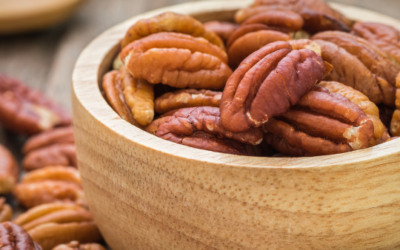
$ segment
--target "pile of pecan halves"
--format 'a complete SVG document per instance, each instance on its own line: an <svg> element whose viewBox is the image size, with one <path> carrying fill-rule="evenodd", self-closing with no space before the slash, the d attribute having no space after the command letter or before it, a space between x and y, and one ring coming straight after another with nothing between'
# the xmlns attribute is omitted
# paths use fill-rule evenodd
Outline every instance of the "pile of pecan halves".
<svg viewBox="0 0 400 250"><path fill-rule="evenodd" d="M102 87L107 101L120 117L138 127L166 140L192 147L218 152L252 156L315 156L342 153L370 147L393 139L400 135L400 32L394 28L383 24L351 21L321 0L256 0L252 6L237 11L233 22L211 21L203 24L189 16L169 12L139 21L129 28L121 43L121 50L113 65L113 70L104 75Z"/></svg>
<svg viewBox="0 0 400 250"><path fill-rule="evenodd" d="M32 90L16 79L0 75L0 126L6 129L8 134L14 142L18 138L27 139L22 148L24 158L21 165L26 173L19 181L20 172L17 160L8 149L0 144L0 194L5 195L11 193L17 202L26 210L21 214L13 217L13 210L4 197L0 198L0 223L0 249L7 249L80 250L106 250L102 246L96 243L102 239L101 235L87 206L77 165L76 153L71 119L69 115L40 92Z"/></svg>

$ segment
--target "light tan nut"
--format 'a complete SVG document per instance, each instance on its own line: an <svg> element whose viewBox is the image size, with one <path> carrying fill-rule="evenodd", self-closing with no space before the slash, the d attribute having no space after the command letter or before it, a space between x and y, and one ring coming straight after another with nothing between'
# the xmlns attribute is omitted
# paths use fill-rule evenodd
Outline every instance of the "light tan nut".
<svg viewBox="0 0 400 250"><path fill-rule="evenodd" d="M10 221L12 218L13 213L12 209L10 205L5 203L5 200L2 196L0 199L0 222Z"/></svg>
<svg viewBox="0 0 400 250"><path fill-rule="evenodd" d="M31 172L24 176L21 182L15 187L14 192L15 197L19 203L28 208L47 203L52 203L58 201L70 201L85 204L85 199L78 170L74 168L61 166L49 166Z"/></svg>
<svg viewBox="0 0 400 250"><path fill-rule="evenodd" d="M11 192L18 180L18 178L19 172L17 163L14 157L11 153L11 152L1 145L0 146L0 192L1 194L5 194Z"/></svg>
<svg viewBox="0 0 400 250"><path fill-rule="evenodd" d="M195 107L204 106L219 107L222 92L206 90L184 89L185 90L180 90L173 92L171 92L164 94L155 100L155 111L160 114L167 113L169 111L182 108Z"/></svg>
<svg viewBox="0 0 400 250"><path fill-rule="evenodd" d="M72 241L78 241L82 243L97 242L102 238L99 231L93 220L92 216L88 210L78 205L70 203L52 203L38 206L31 209L17 217L13 222L23 227L36 242L42 246L43 250L51 250L56 246L62 244L66 244Z"/></svg>

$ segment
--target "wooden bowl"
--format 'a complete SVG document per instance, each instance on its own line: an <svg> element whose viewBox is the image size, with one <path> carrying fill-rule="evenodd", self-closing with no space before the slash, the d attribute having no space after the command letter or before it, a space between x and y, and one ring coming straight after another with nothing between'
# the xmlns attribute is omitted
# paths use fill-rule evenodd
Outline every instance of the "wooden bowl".
<svg viewBox="0 0 400 250"><path fill-rule="evenodd" d="M168 11L189 14L202 21L216 20L230 20L237 9L248 6L252 1L235 0L231 1L203 1L179 5L153 11L135 17L107 31L94 40L82 53L76 65L73 77L73 102L74 120L79 166L89 206L106 241L115 250L140 249L164 249L181 250L204 249L258 249L399 249L400 242L400 139L371 148L342 154L309 158L263 158L238 156L211 152L183 146L158 138L135 127L121 119L103 99L99 87L103 74L108 71L118 49L118 43L128 28L138 20ZM400 27L399 21L373 12L343 5L335 4L334 6L351 18L382 22Z"/></svg>
<svg viewBox="0 0 400 250"><path fill-rule="evenodd" d="M40 30L54 26L60 23L69 17L84 0L0 0L0 34L3 35L13 34Z"/></svg>

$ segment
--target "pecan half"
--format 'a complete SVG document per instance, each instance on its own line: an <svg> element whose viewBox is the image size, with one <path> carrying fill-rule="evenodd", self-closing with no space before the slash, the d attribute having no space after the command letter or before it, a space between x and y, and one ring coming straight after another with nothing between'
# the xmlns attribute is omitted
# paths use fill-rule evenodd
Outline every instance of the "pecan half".
<svg viewBox="0 0 400 250"><path fill-rule="evenodd" d="M176 33L166 33L164 32L151 35L136 41L125 47L121 53L121 57L132 76L138 79L144 79L153 84L162 83L173 87L184 88L193 88L222 89L232 72L230 68L226 65L227 61L227 55L223 50L201 38L196 38L188 35Z"/></svg>
<svg viewBox="0 0 400 250"><path fill-rule="evenodd" d="M328 30L333 30L350 31L350 27L352 26L353 22L337 11L331 8L328 4L321 0L256 0L252 7L236 12L235 19L238 23L242 23L250 17L262 12L274 10L284 10L298 12L304 20L304 29L312 33Z"/></svg>
<svg viewBox="0 0 400 250"><path fill-rule="evenodd" d="M155 111L160 114L166 113L172 110L191 107L208 106L215 107L219 107L222 94L221 92L206 90L184 89L173 92L166 93L155 100Z"/></svg>
<svg viewBox="0 0 400 250"><path fill-rule="evenodd" d="M395 28L394 27L379 23L365 22L358 22L353 26L352 33L363 38L367 40L371 43L375 45L385 52L389 58L399 65L400 65L400 31Z"/></svg>
<svg viewBox="0 0 400 250"><path fill-rule="evenodd" d="M392 136L400 136L400 110L398 109L394 111L390 126L390 131Z"/></svg>
<svg viewBox="0 0 400 250"><path fill-rule="evenodd" d="M377 78L359 59L348 52L344 49L333 43L322 40L313 40L321 46L322 56L323 59L333 65L333 72L323 79L330 81L337 81L360 91L368 97L373 102L377 104L384 102L384 96L380 87L380 83Z"/></svg>
<svg viewBox="0 0 400 250"><path fill-rule="evenodd" d="M11 222L5 222L0 224L0 240L2 249L17 250L43 250L31 237L23 228Z"/></svg>
<svg viewBox="0 0 400 250"><path fill-rule="evenodd" d="M65 143L66 144L74 144L75 142L74 138L73 127L69 126L70 127L66 127L58 128L48 131L42 133L31 137L28 139L24 145L22 150L24 154L27 154L35 150L57 144Z"/></svg>
<svg viewBox="0 0 400 250"><path fill-rule="evenodd" d="M51 129L56 126L63 126L71 123L71 118L58 106L53 103L41 93L30 89L17 80L12 78L0 75L0 124L6 128L16 133L30 135Z"/></svg>
<svg viewBox="0 0 400 250"><path fill-rule="evenodd" d="M43 250L50 250L57 245L64 244L74 241L78 241L82 243L96 242L100 240L101 236L99 231L93 220L92 216L89 211L79 205L66 203L52 203L38 206L31 209L17 217L13 222L23 227L36 242L42 246Z"/></svg>
<svg viewBox="0 0 400 250"><path fill-rule="evenodd" d="M11 192L18 180L19 172L17 163L14 157L11 153L11 152L1 145L0 146L0 192L1 194L5 194Z"/></svg>
<svg viewBox="0 0 400 250"><path fill-rule="evenodd" d="M12 209L10 205L5 203L5 198L1 197L0 200L0 222L10 221L12 218L13 213Z"/></svg>
<svg viewBox="0 0 400 250"><path fill-rule="evenodd" d="M233 68L237 68L240 63L247 57L254 52L266 45L278 41L288 41L292 38L289 35L278 31L268 30L260 30L258 31L252 32L245 34L234 41L228 50L229 61L229 65Z"/></svg>
<svg viewBox="0 0 400 250"><path fill-rule="evenodd" d="M66 143L62 143L60 144L56 144L45 147L32 151L26 155L22 163L23 166L26 171L30 171L52 165L69 166L77 167L76 148L74 144Z"/></svg>
<svg viewBox="0 0 400 250"><path fill-rule="evenodd" d="M69 201L81 203L85 203L84 193L82 189L80 176L78 170L74 168L59 166L49 166L31 172L25 175L21 182L17 184L14 190L14 194L17 201L25 207L30 208L38 205L60 201Z"/></svg>
<svg viewBox="0 0 400 250"><path fill-rule="evenodd" d="M387 130L385 126L380 119L379 110L375 104L369 100L367 96L356 90L341 83L332 81L322 81L317 85L324 87L333 93L337 93L347 98L352 102L360 107L365 114L370 118L373 123L374 127L374 137L370 141L370 146L373 146L387 140L389 136Z"/></svg>
<svg viewBox="0 0 400 250"><path fill-rule="evenodd" d="M167 12L151 18L145 19L140 20L130 27L122 41L122 49L130 43L134 41L155 33L164 32L174 32L186 34L196 37L201 37L207 40L211 43L223 49L224 49L224 45L221 39L212 31L205 29L202 23L193 18L189 16L170 12Z"/></svg>
<svg viewBox="0 0 400 250"><path fill-rule="evenodd" d="M272 119L263 125L264 130L267 134L265 140L282 153L297 156L313 156L340 153L366 148L369 146L369 142L374 134L374 127L371 120L361 109L361 108L342 95L334 93L330 93L326 88L316 86L302 98L297 105L279 117Z"/></svg>
<svg viewBox="0 0 400 250"><path fill-rule="evenodd" d="M239 27L238 25L230 22L210 21L211 22L204 23L204 28L208 30L212 31L218 35L224 42L228 42L227 41L232 33Z"/></svg>
<svg viewBox="0 0 400 250"><path fill-rule="evenodd" d="M104 247L98 244L94 243L84 244L80 244L80 243L76 241L72 241L71 243L59 245L52 249L53 250L106 250Z"/></svg>
<svg viewBox="0 0 400 250"><path fill-rule="evenodd" d="M335 44L341 48L345 49L349 53L354 56L373 74L380 89L381 94L383 97L383 102L388 105L394 105L396 88L396 78L400 70L400 68L390 61L380 49L363 39L347 33L336 31L328 31L319 33L311 38L315 40L324 40ZM342 67L348 67L345 63Z"/></svg>
<svg viewBox="0 0 400 250"><path fill-rule="evenodd" d="M241 132L246 131L252 127L259 127L271 118L282 114L299 101L301 97L307 93L315 84L322 80L326 68L320 55L311 50L307 49L294 50L291 44L287 42L276 42L267 45L255 52L244 60L229 79L223 92L220 106L221 110L221 121L223 126L228 130L234 132Z"/></svg>

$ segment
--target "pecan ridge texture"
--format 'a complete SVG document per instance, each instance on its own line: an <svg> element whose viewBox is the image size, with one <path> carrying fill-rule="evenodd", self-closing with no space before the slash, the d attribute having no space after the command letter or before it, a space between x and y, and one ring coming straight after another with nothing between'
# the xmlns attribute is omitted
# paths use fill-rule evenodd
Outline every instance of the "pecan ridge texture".
<svg viewBox="0 0 400 250"><path fill-rule="evenodd" d="M32 240L31 236L27 233L25 229L24 229L18 225L11 222L5 222L0 224L0 236L1 248L5 249L16 250L43 250L36 242Z"/></svg>
<svg viewBox="0 0 400 250"><path fill-rule="evenodd" d="M4 147L5 146L0 145L0 192L1 194L5 194L11 192L18 180L19 173L18 166L16 160L9 150Z"/></svg>

